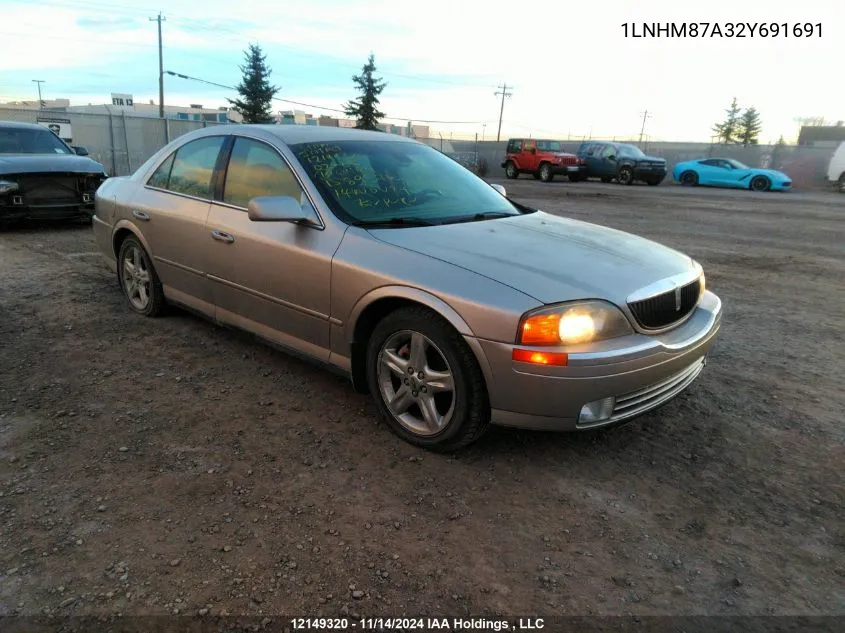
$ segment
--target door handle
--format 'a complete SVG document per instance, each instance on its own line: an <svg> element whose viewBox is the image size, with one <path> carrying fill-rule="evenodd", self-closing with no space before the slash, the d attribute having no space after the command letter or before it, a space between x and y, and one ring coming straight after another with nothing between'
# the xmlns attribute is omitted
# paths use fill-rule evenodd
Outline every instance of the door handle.
<svg viewBox="0 0 845 633"><path fill-rule="evenodd" d="M210 232L214 239L226 243L233 243L235 240L234 236L224 232L218 230L214 230Z"/></svg>
<svg viewBox="0 0 845 633"><path fill-rule="evenodd" d="M149 214L146 213L138 210L133 210L133 216L140 220L144 221L148 221L151 219Z"/></svg>

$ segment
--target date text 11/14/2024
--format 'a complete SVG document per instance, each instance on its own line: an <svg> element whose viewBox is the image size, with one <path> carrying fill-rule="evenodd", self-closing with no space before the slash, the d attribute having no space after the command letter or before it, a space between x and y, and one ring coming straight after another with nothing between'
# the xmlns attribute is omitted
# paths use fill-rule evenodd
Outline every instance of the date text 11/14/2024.
<svg viewBox="0 0 845 633"><path fill-rule="evenodd" d="M293 618L290 622L293 631L361 630L382 631L417 631L421 632L438 631L537 631L545 628L544 618L489 619L481 618L407 618L363 618L353 619L340 617L338 618Z"/></svg>
<svg viewBox="0 0 845 633"><path fill-rule="evenodd" d="M809 38L822 36L822 23L783 23L715 22L638 22L627 22L620 24L625 38L784 38Z"/></svg>

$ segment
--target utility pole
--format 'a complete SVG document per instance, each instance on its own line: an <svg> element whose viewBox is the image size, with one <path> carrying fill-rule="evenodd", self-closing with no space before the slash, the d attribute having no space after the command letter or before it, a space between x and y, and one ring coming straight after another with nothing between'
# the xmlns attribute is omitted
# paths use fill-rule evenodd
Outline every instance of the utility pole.
<svg viewBox="0 0 845 633"><path fill-rule="evenodd" d="M497 142L500 141L500 137L502 122L503 112L505 97L509 97L512 96L512 92L508 92L508 87L506 83L501 84L497 87L501 90L494 93L495 96L501 95L502 99L501 102L499 122L497 136Z"/></svg>
<svg viewBox="0 0 845 633"><path fill-rule="evenodd" d="M158 40L159 62L159 117L164 119L164 84L162 33L162 21L166 21L166 18L159 12L158 16L154 18L149 18L149 21L156 21L158 29Z"/></svg>
<svg viewBox="0 0 845 633"><path fill-rule="evenodd" d="M642 123L641 130L639 138L639 144L642 144L643 134L644 134L644 130L646 119L651 118L651 114L650 116L647 110L641 113L642 119Z"/></svg>
<svg viewBox="0 0 845 633"><path fill-rule="evenodd" d="M43 109L44 105L44 101L42 100L41 85L42 83L46 83L46 81L44 80L31 80L36 83L38 87L38 93L39 109Z"/></svg>

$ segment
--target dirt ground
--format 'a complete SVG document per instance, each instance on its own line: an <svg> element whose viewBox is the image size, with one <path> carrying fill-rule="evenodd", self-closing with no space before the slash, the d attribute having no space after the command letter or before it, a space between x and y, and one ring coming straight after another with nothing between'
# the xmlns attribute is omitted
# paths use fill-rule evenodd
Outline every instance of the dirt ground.
<svg viewBox="0 0 845 633"><path fill-rule="evenodd" d="M704 264L709 287L725 301L725 323L705 371L686 393L659 410L619 428L576 435L495 430L460 454L441 456L414 449L377 424L369 397L355 394L347 381L183 312L157 320L138 318L125 308L114 277L102 266L88 227L29 225L0 233L0 615L85 614L416 615L824 614L845 616L845 428L843 422L845 371L845 196L823 193L768 194L560 182L542 184L525 177L504 183L513 197L548 211L631 231L683 250Z"/></svg>

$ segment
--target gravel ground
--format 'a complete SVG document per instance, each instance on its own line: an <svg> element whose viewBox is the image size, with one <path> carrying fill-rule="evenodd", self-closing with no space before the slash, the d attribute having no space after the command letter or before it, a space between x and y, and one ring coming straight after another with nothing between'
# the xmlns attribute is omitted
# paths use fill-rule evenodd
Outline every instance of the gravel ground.
<svg viewBox="0 0 845 633"><path fill-rule="evenodd" d="M546 185L525 178L504 183L514 198L550 211L634 232L683 250L702 262L727 311L719 340L705 371L685 395L621 428L580 434L554 434L495 429L475 445L457 455L434 455L406 445L377 423L369 397L356 395L347 381L183 312L156 321L137 317L125 309L115 281L96 255L90 228L75 226L25 226L0 233L0 615L143 614L341 615L593 614L845 615L845 508L843 411L845 304L845 196L824 193L754 194L748 192L556 182Z"/></svg>

